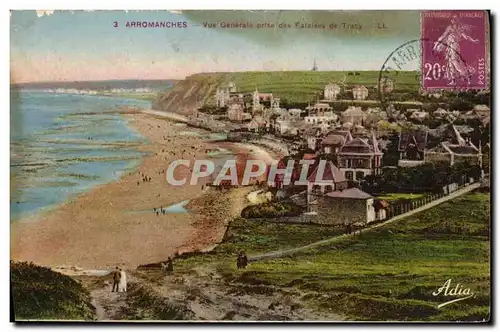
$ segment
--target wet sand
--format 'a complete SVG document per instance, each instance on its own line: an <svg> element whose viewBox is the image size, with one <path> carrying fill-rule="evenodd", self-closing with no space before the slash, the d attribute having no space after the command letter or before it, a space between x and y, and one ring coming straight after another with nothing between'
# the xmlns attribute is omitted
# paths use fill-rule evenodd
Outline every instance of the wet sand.
<svg viewBox="0 0 500 332"><path fill-rule="evenodd" d="M230 190L222 192L211 188L202 190L202 180L196 185L173 186L167 183L163 171L175 159L191 160L205 158L207 149L216 149L218 144L204 141L201 137L182 135L182 132L208 133L198 129L178 126L168 120L145 114L125 114L133 127L150 141L140 146L140 150L148 153L138 168L126 173L118 181L98 186L87 192L73 198L51 211L18 221L11 224L11 260L31 261L46 266L74 265L85 269L110 268L120 264L132 269L139 265L162 261L178 252L206 249L221 240L228 221L240 213L245 204L245 196L251 191L250 187ZM261 151L252 156L246 146L222 143L223 147L238 155L269 161L269 156ZM189 213L156 214L153 209L173 205L185 200L191 200L187 206ZM190 174L190 168L177 168L175 178ZM152 179L147 182L142 181L143 175Z"/></svg>

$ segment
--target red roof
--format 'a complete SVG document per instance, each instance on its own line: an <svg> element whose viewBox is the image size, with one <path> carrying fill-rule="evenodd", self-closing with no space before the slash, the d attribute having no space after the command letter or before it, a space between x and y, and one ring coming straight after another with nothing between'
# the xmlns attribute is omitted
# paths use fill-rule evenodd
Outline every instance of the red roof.
<svg viewBox="0 0 500 332"><path fill-rule="evenodd" d="M343 174L338 167L335 166L332 161L327 161L321 181L332 181L335 183L343 182L347 181ZM307 180L310 182L316 182L317 173L319 168L319 163L318 165L314 170L309 176Z"/></svg>

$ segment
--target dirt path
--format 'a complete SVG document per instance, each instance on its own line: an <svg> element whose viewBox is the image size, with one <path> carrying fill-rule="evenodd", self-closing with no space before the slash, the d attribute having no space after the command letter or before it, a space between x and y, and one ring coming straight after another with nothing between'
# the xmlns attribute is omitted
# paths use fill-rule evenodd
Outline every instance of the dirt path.
<svg viewBox="0 0 500 332"><path fill-rule="evenodd" d="M475 183L458 190L448 195L415 209L392 218L382 223L369 227L363 229L363 233L386 225L423 211L467 193L480 187L481 183ZM338 236L312 243L308 245L281 251L276 251L254 256L249 257L249 261L256 261L276 258L289 255L308 250L313 248L331 244L354 235L343 234Z"/></svg>
<svg viewBox="0 0 500 332"><path fill-rule="evenodd" d="M252 285L235 282L229 282L216 272L215 266L207 265L181 274L167 275L159 270L135 271L129 273L130 279L128 294L110 293L110 284L103 285L91 291L92 302L96 308L98 319L103 321L118 320L162 320L161 314L168 310L176 310L183 313L182 319L200 321L241 320L264 321L316 320L331 321L338 321L344 318L340 315L330 312L319 312L315 309L308 308L302 297L308 294L296 290L279 288L265 285ZM148 289L148 293L137 295L143 289Z"/></svg>
<svg viewBox="0 0 500 332"><path fill-rule="evenodd" d="M105 321L120 320L124 319L124 311L128 306L127 301L128 295L125 293L111 292L112 288L112 280L108 277L78 277L77 275L76 279L83 280L84 285L90 290L91 302L96 309L96 313L98 321ZM127 275L129 285L140 281L135 277L133 272L128 272Z"/></svg>

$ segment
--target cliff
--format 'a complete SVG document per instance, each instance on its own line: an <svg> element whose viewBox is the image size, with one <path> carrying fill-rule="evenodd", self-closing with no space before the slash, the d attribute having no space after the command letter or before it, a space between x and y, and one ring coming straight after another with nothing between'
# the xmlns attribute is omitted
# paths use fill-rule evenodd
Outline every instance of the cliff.
<svg viewBox="0 0 500 332"><path fill-rule="evenodd" d="M370 89L371 93L369 97L375 99L377 95L374 89L378 85L379 71L361 71L357 72L341 71L282 71L280 72L243 72L221 73L203 73L191 75L180 81L164 92L158 94L152 105L154 109L180 113L188 115L199 106L214 106L217 86L231 82L235 83L237 91L243 93L250 93L256 89L260 92L269 92L280 98L283 106L295 103L313 103L317 100L322 98L325 85L335 83L347 87L357 84L363 85ZM398 72L397 89L404 88L418 89L418 83L415 79L415 72ZM348 89L338 97L350 99Z"/></svg>

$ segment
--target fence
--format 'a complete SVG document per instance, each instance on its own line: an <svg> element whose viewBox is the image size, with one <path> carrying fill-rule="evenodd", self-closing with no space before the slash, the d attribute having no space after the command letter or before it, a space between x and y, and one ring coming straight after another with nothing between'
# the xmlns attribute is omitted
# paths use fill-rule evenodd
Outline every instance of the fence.
<svg viewBox="0 0 500 332"><path fill-rule="evenodd" d="M396 216L413 210L430 203L436 200L449 195L458 190L470 185L475 182L475 179L471 177L466 181L461 181L461 184L457 183L452 183L447 185L442 188L442 192L429 194L421 198L414 199L410 200L410 199L399 202L392 204L387 208L386 217L384 220L386 220Z"/></svg>

